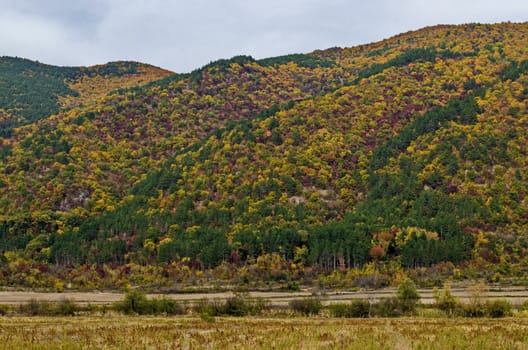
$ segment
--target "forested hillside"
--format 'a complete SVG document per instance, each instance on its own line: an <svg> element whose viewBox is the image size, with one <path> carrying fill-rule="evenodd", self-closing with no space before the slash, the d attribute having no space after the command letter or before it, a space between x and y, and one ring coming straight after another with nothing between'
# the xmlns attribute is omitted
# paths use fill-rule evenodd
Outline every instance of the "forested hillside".
<svg viewBox="0 0 528 350"><path fill-rule="evenodd" d="M125 62L89 68L58 69L26 61L5 58L2 68L17 63L8 84L1 81L3 133L0 145L0 227L3 283L45 287L68 282L77 287L117 287L127 283L160 286L189 281L251 283L321 283L330 285L381 286L399 280L405 273L432 285L446 278L484 278L528 283L524 274L528 268L528 184L527 171L528 25L506 23L493 25L437 26L403 34L377 43L351 48L339 48L258 60L245 55L217 61L188 74L174 74L149 66ZM46 108L36 107L44 100Z"/></svg>
<svg viewBox="0 0 528 350"><path fill-rule="evenodd" d="M0 136L9 137L12 133L13 128L32 123L56 113L62 108L69 107L79 100L86 100L87 89L91 90L89 100L94 98L96 90L104 95L109 92L109 86L114 85L113 89L125 86L131 86L159 79L170 74L170 72L154 67L133 62L115 62L104 65L89 67L56 67L25 59L10 57L0 57ZM89 83L95 80L99 80L99 84ZM70 104L66 105L67 100Z"/></svg>

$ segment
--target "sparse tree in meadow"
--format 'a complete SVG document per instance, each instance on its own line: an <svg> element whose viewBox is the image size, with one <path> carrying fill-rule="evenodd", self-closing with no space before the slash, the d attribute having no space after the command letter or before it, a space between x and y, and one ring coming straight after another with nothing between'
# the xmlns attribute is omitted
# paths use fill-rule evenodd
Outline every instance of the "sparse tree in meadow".
<svg viewBox="0 0 528 350"><path fill-rule="evenodd" d="M420 300L420 296L417 290L414 282L410 279L406 278L399 284L397 292L397 298L403 313L413 313L416 309L417 304Z"/></svg>

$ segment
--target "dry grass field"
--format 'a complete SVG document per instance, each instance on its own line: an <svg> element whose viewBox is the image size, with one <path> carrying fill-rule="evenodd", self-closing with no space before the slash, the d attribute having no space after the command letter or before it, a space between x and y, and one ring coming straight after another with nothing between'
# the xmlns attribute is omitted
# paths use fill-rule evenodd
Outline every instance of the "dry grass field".
<svg viewBox="0 0 528 350"><path fill-rule="evenodd" d="M421 318L375 319L291 318L217 318L212 322L193 317L166 318L160 317L131 317L108 315L102 316L65 318L21 317L0 318L0 349L202 349L404 349L528 349L528 318L488 319L445 319Z"/></svg>

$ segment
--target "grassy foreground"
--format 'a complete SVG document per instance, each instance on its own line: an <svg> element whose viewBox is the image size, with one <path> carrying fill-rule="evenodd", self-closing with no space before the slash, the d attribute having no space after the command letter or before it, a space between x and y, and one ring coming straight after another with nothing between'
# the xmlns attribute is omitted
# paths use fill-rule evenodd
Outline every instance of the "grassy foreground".
<svg viewBox="0 0 528 350"><path fill-rule="evenodd" d="M389 319L337 319L315 318L272 319L256 318L217 318L213 323L195 318L131 317L109 315L105 317L78 317L74 318L18 317L0 318L0 349L280 349L487 349L528 349L528 318L491 319L425 319L411 318Z"/></svg>

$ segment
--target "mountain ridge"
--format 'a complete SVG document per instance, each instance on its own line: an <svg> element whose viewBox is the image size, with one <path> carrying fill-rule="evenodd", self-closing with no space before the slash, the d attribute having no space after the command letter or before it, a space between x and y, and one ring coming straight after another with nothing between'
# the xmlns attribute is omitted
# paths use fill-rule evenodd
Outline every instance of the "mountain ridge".
<svg viewBox="0 0 528 350"><path fill-rule="evenodd" d="M2 115L0 127L0 135L7 136L16 127L32 123L72 106L76 98L82 101L87 100L80 95L78 90L84 85L84 88L90 87L92 91L97 88L97 84L89 84L88 81L94 80L98 77L104 78L106 84L113 80L118 80L119 86L125 86L131 83L135 85L140 84L143 79L154 80L173 73L150 65L129 61L119 61L87 67L59 67L16 57L2 56L0 62L2 97L0 101L0 111ZM99 95L110 92L103 88ZM85 79L84 84L79 84L80 79ZM137 75L140 79L131 79Z"/></svg>

